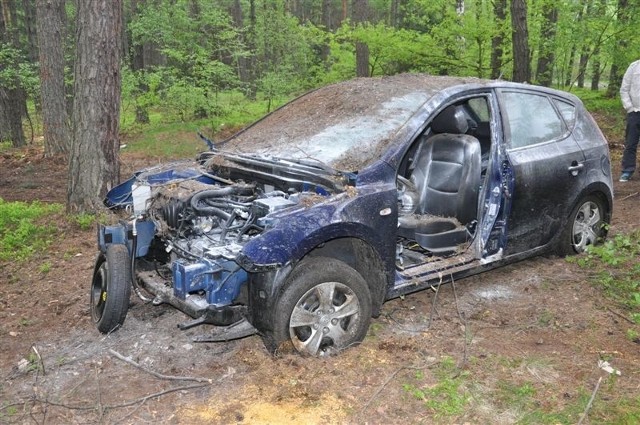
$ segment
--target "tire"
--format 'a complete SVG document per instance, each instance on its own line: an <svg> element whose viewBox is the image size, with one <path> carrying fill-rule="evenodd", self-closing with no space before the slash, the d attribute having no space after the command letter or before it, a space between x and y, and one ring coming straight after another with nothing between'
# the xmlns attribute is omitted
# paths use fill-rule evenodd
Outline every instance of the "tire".
<svg viewBox="0 0 640 425"><path fill-rule="evenodd" d="M114 331L124 323L128 310L131 291L131 281L130 258L126 245L107 245L106 254L99 257L93 277L90 295L91 301L90 309L93 322L101 333L108 333Z"/></svg>
<svg viewBox="0 0 640 425"><path fill-rule="evenodd" d="M606 236L606 227L607 223L603 203L597 196L589 195L580 200L570 215L568 220L558 242L557 253L562 256L579 254L585 251L588 245L594 245L600 243Z"/></svg>
<svg viewBox="0 0 640 425"><path fill-rule="evenodd" d="M290 343L300 354L308 356L324 356L337 353L362 341L366 335L371 317L371 297L369 289L363 277L355 270L340 260L322 257L315 257L303 261L293 270L276 304L273 330L273 334L265 337L266 346L274 352L281 350L283 346Z"/></svg>

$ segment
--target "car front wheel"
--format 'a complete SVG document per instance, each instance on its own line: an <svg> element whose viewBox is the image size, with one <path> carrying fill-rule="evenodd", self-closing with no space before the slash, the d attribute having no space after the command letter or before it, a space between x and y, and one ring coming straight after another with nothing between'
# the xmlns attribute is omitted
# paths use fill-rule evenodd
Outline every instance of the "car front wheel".
<svg viewBox="0 0 640 425"><path fill-rule="evenodd" d="M92 281L90 297L91 301L90 309L92 318L99 331L103 333L111 332L123 324L128 310L131 290L130 257L126 246L117 244L107 246L106 253L99 257Z"/></svg>
<svg viewBox="0 0 640 425"><path fill-rule="evenodd" d="M572 212L559 242L558 250L560 255L570 255L584 252L589 245L593 245L602 241L606 235L606 225L604 208L601 200L597 196L589 195L581 200L576 206Z"/></svg>
<svg viewBox="0 0 640 425"><path fill-rule="evenodd" d="M275 312L273 337L266 344L275 351L289 341L294 349L303 355L316 356L324 356L336 353L362 341L366 335L371 317L371 296L366 282L358 272L340 260L321 257L315 257L303 261L293 271L279 299Z"/></svg>

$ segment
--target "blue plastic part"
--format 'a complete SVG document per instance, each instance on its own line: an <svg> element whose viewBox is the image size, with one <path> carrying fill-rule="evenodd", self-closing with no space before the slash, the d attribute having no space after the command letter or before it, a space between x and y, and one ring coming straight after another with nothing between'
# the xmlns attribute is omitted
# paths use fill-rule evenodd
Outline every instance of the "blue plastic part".
<svg viewBox="0 0 640 425"><path fill-rule="evenodd" d="M218 306L230 305L239 294L242 286L247 280L247 273L234 262L229 260L211 261L203 258L194 263L187 263L182 260L175 261L172 267L174 287L174 296L184 300L188 294L205 291L207 303Z"/></svg>
<svg viewBox="0 0 640 425"><path fill-rule="evenodd" d="M106 246L113 244L119 244L126 245L130 254L132 250L132 225L128 223L122 223L117 225L109 226L100 225L98 228L98 245L101 252L106 252ZM137 237L136 257L142 257L148 254L149 248L155 234L155 226L153 222L145 220L136 221Z"/></svg>

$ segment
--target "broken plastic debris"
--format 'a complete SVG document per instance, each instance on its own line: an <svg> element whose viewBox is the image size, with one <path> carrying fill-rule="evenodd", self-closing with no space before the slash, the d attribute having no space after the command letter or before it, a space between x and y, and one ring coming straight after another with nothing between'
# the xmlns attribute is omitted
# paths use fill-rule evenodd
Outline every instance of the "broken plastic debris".
<svg viewBox="0 0 640 425"><path fill-rule="evenodd" d="M599 360L598 362L598 366L605 371L611 374L615 374L619 376L622 375L620 371L612 367L608 361Z"/></svg>

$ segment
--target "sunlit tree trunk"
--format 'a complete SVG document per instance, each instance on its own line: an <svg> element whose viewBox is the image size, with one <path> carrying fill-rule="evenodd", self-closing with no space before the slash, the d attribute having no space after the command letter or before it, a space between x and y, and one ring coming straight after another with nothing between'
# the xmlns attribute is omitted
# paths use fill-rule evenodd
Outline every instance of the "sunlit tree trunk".
<svg viewBox="0 0 640 425"><path fill-rule="evenodd" d="M71 211L92 211L102 207L101 201L108 190L119 182L119 123L121 80L120 68L121 50L122 0L78 1L76 41L77 47L74 77L73 128L69 167L68 200L67 208Z"/></svg>

